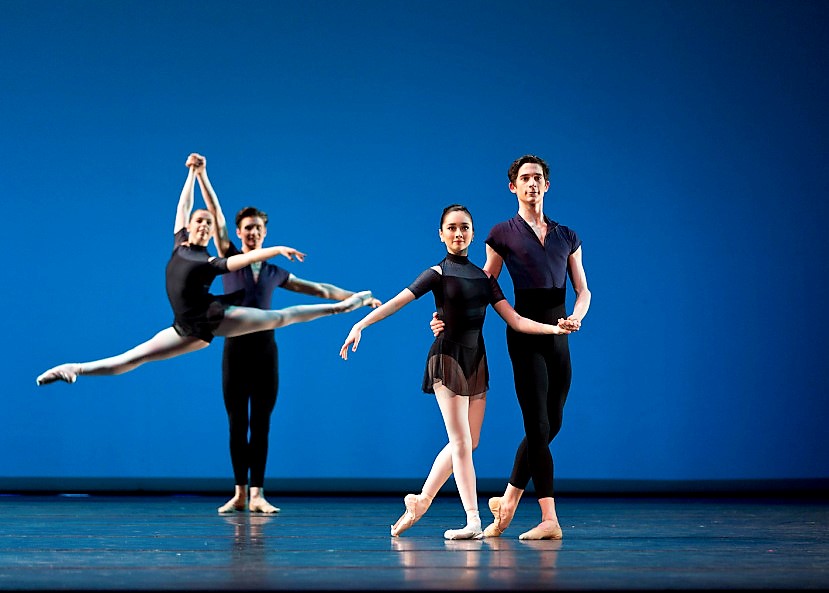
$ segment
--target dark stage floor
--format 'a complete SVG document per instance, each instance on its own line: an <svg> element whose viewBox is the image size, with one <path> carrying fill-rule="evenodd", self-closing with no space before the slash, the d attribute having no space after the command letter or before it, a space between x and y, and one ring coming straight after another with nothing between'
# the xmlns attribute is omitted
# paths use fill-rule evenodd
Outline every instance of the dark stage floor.
<svg viewBox="0 0 829 593"><path fill-rule="evenodd" d="M526 498L513 523L501 538L469 541L444 541L443 530L460 527L464 517L457 497L438 498L426 516L400 538L389 537L389 527L403 511L402 497L286 496L269 495L283 511L274 517L246 513L220 517L214 510L225 498L206 496L108 496L0 495L0 590L602 590L829 589L829 503L818 500L598 497L557 499L557 509L564 531L564 541L521 542L516 537L538 521L537 503ZM481 499L482 516L489 521L485 498Z"/></svg>

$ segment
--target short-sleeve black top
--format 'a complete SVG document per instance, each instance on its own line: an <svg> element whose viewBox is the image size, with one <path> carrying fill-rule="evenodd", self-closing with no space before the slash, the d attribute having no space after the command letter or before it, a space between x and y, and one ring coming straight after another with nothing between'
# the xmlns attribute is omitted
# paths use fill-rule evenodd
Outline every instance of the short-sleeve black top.
<svg viewBox="0 0 829 593"><path fill-rule="evenodd" d="M227 258L212 257L204 246L187 245L188 232L185 227L176 233L173 251L166 268L166 285L167 295L174 314L174 327L180 335L194 336L209 342L213 339L212 332L223 317L224 309L227 305L238 301L242 294L217 296L209 292L213 280L219 275L227 273Z"/></svg>

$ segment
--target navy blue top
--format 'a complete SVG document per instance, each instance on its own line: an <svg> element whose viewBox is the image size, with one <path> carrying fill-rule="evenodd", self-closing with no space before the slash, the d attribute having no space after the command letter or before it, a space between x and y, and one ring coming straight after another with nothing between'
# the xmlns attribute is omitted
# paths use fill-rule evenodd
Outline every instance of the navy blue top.
<svg viewBox="0 0 829 593"><path fill-rule="evenodd" d="M543 245L539 240L532 228L519 214L513 218L497 224L492 228L485 242L504 260L516 291L527 289L562 289L566 287L568 259L582 244L576 233L567 227L559 224L545 216L548 230Z"/></svg>
<svg viewBox="0 0 829 593"><path fill-rule="evenodd" d="M262 262L258 280L254 281L252 269L248 266L239 270L227 273L222 277L225 293L232 293L238 290L245 290L245 295L241 305L263 309L271 309L272 294L277 286L282 287L287 282L290 272L276 265L266 262ZM241 253L234 243L230 242L226 255L229 257Z"/></svg>

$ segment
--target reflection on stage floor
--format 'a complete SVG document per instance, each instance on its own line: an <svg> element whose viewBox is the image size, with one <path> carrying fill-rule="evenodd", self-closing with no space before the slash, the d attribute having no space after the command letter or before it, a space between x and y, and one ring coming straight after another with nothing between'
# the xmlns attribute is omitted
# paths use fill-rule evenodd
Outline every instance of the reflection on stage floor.
<svg viewBox="0 0 829 593"><path fill-rule="evenodd" d="M215 511L224 499L201 495L114 496L110 495L0 495L0 590L613 590L822 589L829 587L829 503L813 500L602 497L557 498L557 510L565 534L562 541L518 541L517 536L538 521L537 504L524 500L511 526L501 538L450 542L441 537L445 529L461 527L465 517L456 496L439 497L422 520L399 538L389 536L389 527L404 510L401 496L283 496L268 494L283 511L273 516L245 513L220 515ZM485 525L490 519L485 497L480 504Z"/></svg>

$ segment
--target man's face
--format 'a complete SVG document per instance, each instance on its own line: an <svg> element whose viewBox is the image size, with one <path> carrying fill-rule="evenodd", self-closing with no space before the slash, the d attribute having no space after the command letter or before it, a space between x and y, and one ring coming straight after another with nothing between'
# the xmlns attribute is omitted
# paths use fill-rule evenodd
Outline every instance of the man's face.
<svg viewBox="0 0 829 593"><path fill-rule="evenodd" d="M236 231L238 236L242 243L243 251L247 251L255 249L261 248L267 233L265 222L261 217L255 216L250 216L242 219L239 224Z"/></svg>
<svg viewBox="0 0 829 593"><path fill-rule="evenodd" d="M206 210L196 210L193 214L188 225L189 238L188 241L192 245L206 246L208 243L213 233L214 219L211 213Z"/></svg>
<svg viewBox="0 0 829 593"><path fill-rule="evenodd" d="M545 193L549 187L549 180L545 179L541 165L534 163L526 163L520 167L515 182L509 185L510 191L515 194L520 202L530 205L534 205L542 202Z"/></svg>

